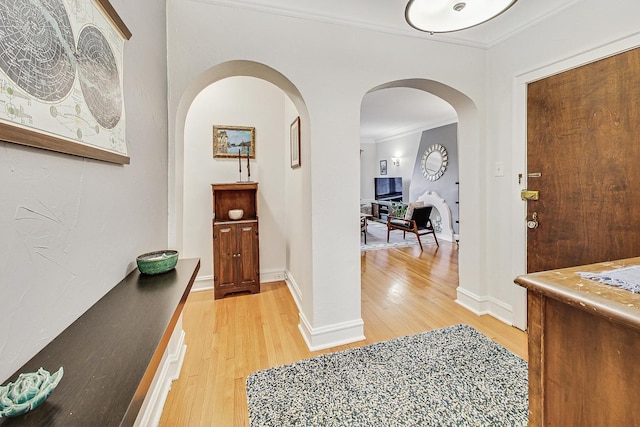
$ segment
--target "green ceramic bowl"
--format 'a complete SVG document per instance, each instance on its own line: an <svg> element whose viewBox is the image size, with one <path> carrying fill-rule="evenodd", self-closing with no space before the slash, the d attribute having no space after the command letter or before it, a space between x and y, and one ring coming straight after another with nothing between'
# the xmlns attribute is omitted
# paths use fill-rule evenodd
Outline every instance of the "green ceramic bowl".
<svg viewBox="0 0 640 427"><path fill-rule="evenodd" d="M162 250L143 254L137 257L136 259L138 267L141 273L150 275L163 273L174 269L178 260L178 251L172 250Z"/></svg>

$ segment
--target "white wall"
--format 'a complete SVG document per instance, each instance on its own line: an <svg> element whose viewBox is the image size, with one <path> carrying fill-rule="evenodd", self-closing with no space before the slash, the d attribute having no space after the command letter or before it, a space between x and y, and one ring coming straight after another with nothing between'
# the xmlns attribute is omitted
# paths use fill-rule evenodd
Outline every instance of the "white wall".
<svg viewBox="0 0 640 427"><path fill-rule="evenodd" d="M360 197L361 201L365 201L374 200L374 177L379 174L379 167L377 163L377 145L372 138L362 138L360 145L361 154L360 155Z"/></svg>
<svg viewBox="0 0 640 427"><path fill-rule="evenodd" d="M387 176L392 177L402 177L403 191L403 202L410 202L410 189L419 148L422 132L417 132L396 137L387 138L382 141L377 143L377 156L375 164L376 170L375 176L380 177L380 160L387 160ZM399 166L393 164L392 158L400 158Z"/></svg>
<svg viewBox="0 0 640 427"><path fill-rule="evenodd" d="M438 237L449 241L453 238L448 232L449 228L453 228L455 234L459 234L457 221L459 221L458 185L459 179L457 132L457 124L455 123L423 131L413 173L413 184L410 191L410 200L416 200L428 191L436 192L443 198L450 211L451 224L444 227L447 233L439 233ZM429 181L423 176L422 165L423 154L432 144L441 144L447 151L448 163L444 173L437 181ZM432 219L437 230L439 229L438 223L442 218L446 218L446 212L432 212Z"/></svg>
<svg viewBox="0 0 640 427"><path fill-rule="evenodd" d="M285 201L286 215L286 266L287 282L296 303L301 311L311 312L313 291L309 285L312 281L312 259L311 255L312 239L309 216L311 197L310 171L312 167L311 160L311 152L309 144L310 126L308 113L299 111L292 103L286 103L285 114L287 118L285 125L285 133L290 130L286 123L291 123L296 117L300 115L301 147L300 158L302 167L296 168L291 168L291 150L287 147L286 154Z"/></svg>
<svg viewBox="0 0 640 427"><path fill-rule="evenodd" d="M135 267L135 257L144 252L167 247L167 105L165 4L151 0L111 0L113 5L134 35L124 46L124 95L127 123L127 142L131 165L121 166L0 142L0 231L0 298L4 318L0 330L0 384L108 291Z"/></svg>
<svg viewBox="0 0 640 427"><path fill-rule="evenodd" d="M489 69L488 76L489 110L487 130L487 161L486 168L488 211L487 231L491 239L487 239L487 266L489 289L488 309L501 317L509 319L512 312L525 313L525 292L512 283L515 277L526 272L526 230L525 223L526 207L519 197L520 189L526 188L526 178L519 186L517 174L526 172L526 83L639 45L637 17L640 13L640 3L630 0L616 0L605 2L594 0L583 0L573 3L559 14L528 28L489 50ZM493 172L496 162L504 162L504 177L496 177ZM522 327L527 319L522 315L513 317L514 323Z"/></svg>
<svg viewBox="0 0 640 427"><path fill-rule="evenodd" d="M222 125L256 127L256 158L251 161L251 180L259 183L258 192L258 209L260 233L260 259L261 281L266 282L279 274L281 280L285 269L285 169L288 165L285 158L288 139L288 124L285 114L285 99L290 103L282 90L263 80L250 77L231 77L215 83L205 89L196 97L189 110L185 124L184 181L184 238L183 253L185 257L201 257L201 267L195 289L213 287L212 238L211 226L212 210L211 183L237 182L240 178L237 159L213 158L212 147L212 125ZM242 180L247 181L246 159L242 159Z"/></svg>
<svg viewBox="0 0 640 427"><path fill-rule="evenodd" d="M170 150L177 146L175 171L180 174L180 152L181 102L197 81L211 70L236 60L252 61L268 66L288 79L299 92L309 115L309 121L303 124L308 133L302 168L287 173L287 187L309 197L293 207L295 216L305 219L308 233L288 234L296 255L310 259L290 268L303 268L295 274L301 297L301 325L307 339L317 346L360 339L363 332L360 311L360 258L357 222L344 221L345 215L357 216L360 190L359 149L360 105L365 94L377 86L404 79L422 79L441 83L439 96L446 98L454 106L467 105L469 114L460 116L461 140L469 145L460 167L473 176L466 193L473 216L465 223L477 230L475 223L483 221L483 210L477 204L484 200L484 182L476 177L484 155L480 148L484 136L483 125L477 118L484 116L485 78L485 52L479 49L403 37L319 22L314 22L201 2L168 0L170 107L171 134ZM482 233L470 233L466 258L468 267L461 266L461 282L477 288L483 256L477 248ZM181 208L177 194L176 218ZM180 233L176 231L177 242L181 242Z"/></svg>

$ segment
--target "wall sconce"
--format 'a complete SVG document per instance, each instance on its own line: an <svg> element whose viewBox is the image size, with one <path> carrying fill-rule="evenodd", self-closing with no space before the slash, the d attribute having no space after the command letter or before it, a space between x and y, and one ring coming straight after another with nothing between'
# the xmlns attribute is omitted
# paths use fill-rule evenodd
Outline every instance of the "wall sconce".
<svg viewBox="0 0 640 427"><path fill-rule="evenodd" d="M398 158L393 158L391 159L394 166L399 166L400 164L400 159Z"/></svg>

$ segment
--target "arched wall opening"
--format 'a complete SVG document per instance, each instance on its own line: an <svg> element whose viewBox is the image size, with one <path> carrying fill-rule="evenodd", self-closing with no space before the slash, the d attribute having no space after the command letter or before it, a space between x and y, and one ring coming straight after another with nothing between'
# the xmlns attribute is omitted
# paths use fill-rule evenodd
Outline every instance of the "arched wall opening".
<svg viewBox="0 0 640 427"><path fill-rule="evenodd" d="M192 226L186 221L192 221L193 215L185 213L185 205L192 197L193 191L184 187L189 184L185 179L185 166L194 153L184 152L191 148L187 146L186 135L190 132L189 117L191 108L208 89L236 78L247 78L246 81L258 80L258 86L272 85L286 95L288 107L284 107L282 123L275 126L282 126L282 158L270 163L269 167L274 167L274 163L285 170L278 172L284 176L275 189L259 186L259 192L280 192L279 200L284 200L284 206L277 207L287 215L276 227L279 238L284 240L282 250L286 252L286 264L267 272L263 279L283 279L287 271L295 270L298 277L308 277L311 261L310 236L305 236L306 228L298 223L310 209L309 191L303 191L309 179L309 167L302 169L290 169L288 161L288 131L291 116L299 116L305 125L301 129L302 156L310 151L305 145L309 141L310 123L308 111L300 93L293 83L277 71L263 64L249 61L230 61L215 66L204 72L188 86L180 99L176 113L174 139L170 142L169 187L169 228L170 244L187 257L210 257L210 244L206 247L207 253L194 253L194 247L205 246L204 240L210 240L210 206L204 215L208 215L206 228L201 231L203 242L199 245L184 245L187 235L193 236ZM195 288L211 287L212 277L211 259L206 259L206 268L201 269ZM215 162L215 167L226 168L225 183L238 181L237 167L228 164L230 159ZM201 132L202 137L198 142L202 155L211 158L211 136ZM200 182L197 197L210 201L210 188L207 183ZM207 132L215 125L233 125L236 123L218 123L215 117L206 117ZM264 164L252 165L252 181L261 167L268 174L268 167ZM260 129L256 128L256 146L257 161L260 155ZM261 199L266 214L270 200ZM293 295L301 299L305 295ZM242 179L247 179L246 171ZM245 126L254 126L246 122ZM263 152L263 160L267 153ZM293 240L288 236L296 236Z"/></svg>
<svg viewBox="0 0 640 427"><path fill-rule="evenodd" d="M301 326L305 317L316 316L316 300L331 297L323 294L318 297L314 285L316 281L314 265L316 258L312 253L312 228L303 222L312 213L312 169L315 173L311 160L311 119L305 103L295 85L279 72L263 64L247 61L230 61L215 66L203 73L188 86L178 103L169 154L169 226L170 244L179 250L184 249L184 185L185 125L189 109L200 92L212 84L227 78L241 76L257 78L271 83L284 92L291 101L301 119L302 168L291 169L286 165L285 191L286 195L286 228L284 232L286 257L285 273L301 286L290 286L293 296L301 311ZM372 91L388 87L407 87L427 91L449 102L457 112L459 120L458 131L460 171L460 203L466 208L461 211L461 233L466 237L459 253L459 269L460 285L457 292L459 303L477 313L487 312L482 305L486 300L486 288L484 276L485 255L481 247L485 234L481 225L485 219L482 215L484 186L480 166L484 157L482 150L479 114L475 105L466 95L446 85L429 80L413 79L392 82L377 86ZM340 337L334 339L334 330L322 326L327 320L331 321L331 313L322 313L321 321L314 320L303 334L311 345L320 348L325 345L324 338L331 343L339 341ZM356 320L339 323L351 342L354 335L358 339L358 333L351 330L361 329L361 321ZM315 322L322 322L320 327L315 327ZM319 310L325 306L320 304Z"/></svg>
<svg viewBox="0 0 640 427"><path fill-rule="evenodd" d="M477 314L488 313L487 300L487 287L485 277L486 256L482 246L485 239L483 211L485 211L483 197L485 184L481 166L485 155L482 149L481 137L482 133L480 115L475 103L463 93L442 83L425 79L405 79L382 84L371 89L368 93L383 89L401 87L423 90L439 97L454 107L458 117L458 142L460 219L459 234L465 238L459 249L459 285L457 291L457 302Z"/></svg>

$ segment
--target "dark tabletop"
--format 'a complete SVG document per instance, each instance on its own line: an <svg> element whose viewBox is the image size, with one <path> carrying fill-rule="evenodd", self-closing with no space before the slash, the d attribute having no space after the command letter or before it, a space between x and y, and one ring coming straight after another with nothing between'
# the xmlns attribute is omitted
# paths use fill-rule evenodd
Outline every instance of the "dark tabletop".
<svg viewBox="0 0 640 427"><path fill-rule="evenodd" d="M143 275L136 269L28 362L8 380L14 382L20 372L35 372L41 367L53 373L63 366L65 374L57 387L46 401L29 413L12 418L0 419L0 426L24 425L33 426L104 426L133 425L175 326L200 266L200 259L184 259L179 260L175 270L165 273L151 276Z"/></svg>

